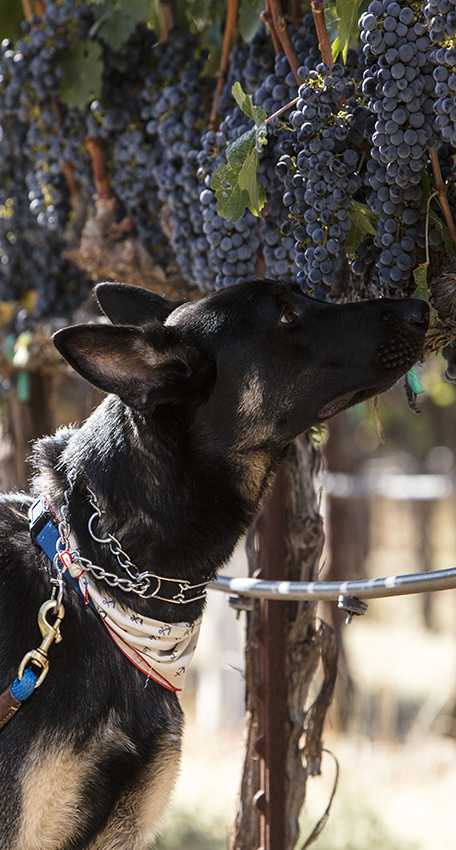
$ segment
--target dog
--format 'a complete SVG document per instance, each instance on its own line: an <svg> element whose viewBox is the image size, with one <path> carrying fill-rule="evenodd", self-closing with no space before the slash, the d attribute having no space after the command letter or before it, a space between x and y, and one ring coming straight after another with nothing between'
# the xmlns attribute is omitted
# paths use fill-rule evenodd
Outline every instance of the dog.
<svg viewBox="0 0 456 850"><path fill-rule="evenodd" d="M192 303L173 302L143 288L119 284L99 284L95 295L109 322L70 326L53 336L58 351L80 375L109 395L80 427L64 427L37 442L33 450L34 474L31 493L3 495L0 501L0 692L8 692L25 657L40 642L36 614L44 604L44 623L62 643L49 646L49 672L0 731L0 850L149 850L162 825L163 813L177 775L183 723L177 694L195 643L207 586L258 512L293 438L362 400L387 390L420 358L428 322L428 306L420 300L382 300L336 305L310 299L297 286L273 280L253 280L222 290ZM59 559L47 554L30 533L28 512L41 501L51 526L57 528ZM44 665L37 656L24 665L37 678Z"/></svg>

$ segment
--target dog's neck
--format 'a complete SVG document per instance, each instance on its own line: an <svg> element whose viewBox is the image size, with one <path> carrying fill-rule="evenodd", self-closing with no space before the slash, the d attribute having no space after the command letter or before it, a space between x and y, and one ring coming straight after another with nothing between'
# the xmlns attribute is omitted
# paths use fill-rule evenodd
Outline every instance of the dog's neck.
<svg viewBox="0 0 456 850"><path fill-rule="evenodd" d="M109 396L79 429L63 429L53 438L46 438L38 443L35 450L35 463L40 472L35 480L35 490L44 491L57 511L61 509L69 477L74 479L74 490L69 496L69 519L82 555L112 573L120 569L106 546L95 543L88 532L88 521L93 510L89 503L87 486L94 491L104 513L97 527L101 537L108 533L114 534L140 571L154 571L161 575L185 579L193 583L211 579L230 556L238 540L253 519L266 488L265 479L271 479L278 463L260 451L236 460L232 452L226 461L213 449L205 455L203 446L192 443L191 432L179 422L153 423L134 413L114 396ZM181 606L134 598L129 594L128 603L143 613L175 621L195 618L201 612L201 601Z"/></svg>

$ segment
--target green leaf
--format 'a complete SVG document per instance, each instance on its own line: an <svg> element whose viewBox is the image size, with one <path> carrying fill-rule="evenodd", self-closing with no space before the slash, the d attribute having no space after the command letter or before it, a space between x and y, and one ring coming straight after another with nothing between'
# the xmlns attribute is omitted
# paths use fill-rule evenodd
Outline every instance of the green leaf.
<svg viewBox="0 0 456 850"><path fill-rule="evenodd" d="M259 153L267 142L266 117L265 111L258 107L254 106L251 96L244 93L240 84L236 82L232 88L233 96L244 114L255 122L254 126L243 134L227 148L227 163L219 166L212 178L211 187L216 195L219 214L234 222L241 218L247 207L253 214L258 216L266 201L265 191L257 176L257 172L259 164Z"/></svg>
<svg viewBox="0 0 456 850"><path fill-rule="evenodd" d="M245 42L250 42L262 24L260 17L261 12L264 11L265 5L264 0L244 0L240 8L238 16L238 27L242 37Z"/></svg>
<svg viewBox="0 0 456 850"><path fill-rule="evenodd" d="M416 287L412 297L421 299L427 302L430 308L430 324L432 324L437 316L437 312L430 303L427 282L427 271L429 264L428 260L415 269L413 273Z"/></svg>
<svg viewBox="0 0 456 850"><path fill-rule="evenodd" d="M428 260L415 269L413 273L416 286L416 289L412 296L427 301L429 300L427 284L427 271L429 264Z"/></svg>
<svg viewBox="0 0 456 850"><path fill-rule="evenodd" d="M104 4L94 4L93 9L95 17L95 22L90 31L90 37L99 36L111 46L114 50L118 50L135 29L138 23L147 19L149 5L147 0L130 0L126 3L119 0L105 0Z"/></svg>
<svg viewBox="0 0 456 850"><path fill-rule="evenodd" d="M338 36L339 25L340 21L336 9L335 1L326 6L325 11L325 22L329 41L331 45L335 42Z"/></svg>
<svg viewBox="0 0 456 850"><path fill-rule="evenodd" d="M20 23L25 19L21 2L12 2L12 0L0 0L0 30L1 34L0 39L2 40L6 38L14 40L21 35Z"/></svg>
<svg viewBox="0 0 456 850"><path fill-rule="evenodd" d="M425 390L421 385L418 378L417 373L416 366L415 364L408 372L406 377L409 385L413 392L417 394L423 393Z"/></svg>
<svg viewBox="0 0 456 850"><path fill-rule="evenodd" d="M161 5L160 0L148 0L148 9L147 18L149 26L156 32L159 34L162 20L162 9Z"/></svg>
<svg viewBox="0 0 456 850"><path fill-rule="evenodd" d="M446 224L442 221L438 215L435 210L430 207L429 214L429 219L433 226L437 228L440 232L444 242L446 251L449 256L452 256L454 248L452 239L448 228Z"/></svg>
<svg viewBox="0 0 456 850"><path fill-rule="evenodd" d="M103 70L102 49L98 43L93 41L80 41L76 38L71 44L67 53L62 59L62 65L64 69L64 73L60 87L60 98L69 107L83 107L93 99L100 97L102 86L102 74Z"/></svg>
<svg viewBox="0 0 456 850"><path fill-rule="evenodd" d="M369 235L373 236L377 233L379 216L372 212L368 206L359 202L352 200L347 212L351 222L351 226L346 240L345 247L346 253L349 255L353 254L364 237Z"/></svg>
<svg viewBox="0 0 456 850"><path fill-rule="evenodd" d="M254 106L252 96L244 93L239 82L236 82L232 87L232 92L234 99L245 115L253 120L259 132L266 133L266 127L265 122L268 114L260 107Z"/></svg>
<svg viewBox="0 0 456 850"><path fill-rule="evenodd" d="M343 61L346 62L347 53L351 37L358 34L358 24L359 10L362 0L336 0L336 14L339 18L338 36L332 45L332 50L333 58L336 60L339 54L342 53Z"/></svg>
<svg viewBox="0 0 456 850"><path fill-rule="evenodd" d="M256 128L255 127L245 133L229 146L227 150L227 164L220 165L212 177L211 186L215 193L217 201L219 214L234 222L241 218L247 207L254 214L258 216L265 203L266 196L262 185L257 177L257 172L259 163Z"/></svg>

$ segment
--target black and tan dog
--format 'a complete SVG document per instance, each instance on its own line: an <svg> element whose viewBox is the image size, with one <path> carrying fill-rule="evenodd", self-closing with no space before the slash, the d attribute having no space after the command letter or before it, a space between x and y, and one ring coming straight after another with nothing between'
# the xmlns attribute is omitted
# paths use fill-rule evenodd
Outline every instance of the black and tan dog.
<svg viewBox="0 0 456 850"><path fill-rule="evenodd" d="M163 811L177 774L183 720L176 693L195 644L194 636L204 604L204 586L227 560L240 536L255 517L289 445L297 435L342 410L391 387L419 359L429 318L426 304L417 300L383 300L339 306L315 302L290 285L268 280L248 282L180 306L140 288L104 283L97 288L98 301L112 323L68 327L54 337L58 350L82 376L109 395L80 428L64 428L35 445L34 458L37 471L31 497L16 493L0 499L0 693L9 687L25 654L39 643L36 612L51 596L51 580L63 566L75 586L65 583L61 643L49 649L49 674L0 732L0 849L14 850L148 850L161 826ZM27 515L32 500L41 493L53 516L66 519L58 531L62 560L54 564L30 536Z"/></svg>

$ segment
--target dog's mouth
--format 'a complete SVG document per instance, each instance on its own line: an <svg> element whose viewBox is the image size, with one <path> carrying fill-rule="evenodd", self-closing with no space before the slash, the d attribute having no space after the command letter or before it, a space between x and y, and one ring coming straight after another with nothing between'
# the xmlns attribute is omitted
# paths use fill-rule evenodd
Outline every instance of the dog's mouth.
<svg viewBox="0 0 456 850"><path fill-rule="evenodd" d="M328 418L332 416L347 406L357 393L355 391L344 394L335 399L329 404L320 409L317 415L319 419L323 419Z"/></svg>
<svg viewBox="0 0 456 850"><path fill-rule="evenodd" d="M338 397L320 409L317 415L319 419L326 419L331 417L340 411L350 406L352 406L366 400L391 388L395 382L393 382L379 386L373 386L360 390L348 392Z"/></svg>

